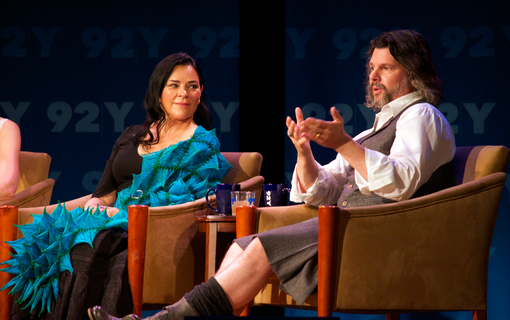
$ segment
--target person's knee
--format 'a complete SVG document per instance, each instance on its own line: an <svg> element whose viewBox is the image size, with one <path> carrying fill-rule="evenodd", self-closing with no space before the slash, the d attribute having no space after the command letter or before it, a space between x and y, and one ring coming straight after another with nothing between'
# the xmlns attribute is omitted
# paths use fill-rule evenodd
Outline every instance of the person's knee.
<svg viewBox="0 0 510 320"><path fill-rule="evenodd" d="M238 243L234 242L230 245L230 246L228 250L227 249L226 257L238 257L244 251L243 249Z"/></svg>
<svg viewBox="0 0 510 320"><path fill-rule="evenodd" d="M249 246L250 247L258 252L263 252L265 257L265 253L261 242L259 238L257 237L255 237L251 242Z"/></svg>
<svg viewBox="0 0 510 320"><path fill-rule="evenodd" d="M249 254L251 256L251 260L258 264L259 267L264 267L268 273L269 272L271 271L269 262L264 248L259 238L257 237L256 239L255 237L245 251L245 254Z"/></svg>
<svg viewBox="0 0 510 320"><path fill-rule="evenodd" d="M243 250L241 246L235 242L232 243L232 244L227 251L227 252L222 260L220 267L217 272L221 272L236 260L243 252Z"/></svg>

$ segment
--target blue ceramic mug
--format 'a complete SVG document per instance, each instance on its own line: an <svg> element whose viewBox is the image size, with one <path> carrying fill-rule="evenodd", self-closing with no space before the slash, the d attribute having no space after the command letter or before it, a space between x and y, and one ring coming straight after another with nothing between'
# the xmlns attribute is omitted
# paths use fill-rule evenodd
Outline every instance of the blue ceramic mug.
<svg viewBox="0 0 510 320"><path fill-rule="evenodd" d="M209 207L218 214L225 215L232 215L231 198L230 191L240 191L240 184L227 184L221 183L223 184L217 184L216 188L211 188L207 190L206 195L206 201ZM217 208L214 208L209 201L209 195L212 191L216 196L216 202Z"/></svg>
<svg viewBox="0 0 510 320"><path fill-rule="evenodd" d="M263 188L264 207L275 206L287 206L289 203L289 196L290 188L286 188L284 184L265 184Z"/></svg>

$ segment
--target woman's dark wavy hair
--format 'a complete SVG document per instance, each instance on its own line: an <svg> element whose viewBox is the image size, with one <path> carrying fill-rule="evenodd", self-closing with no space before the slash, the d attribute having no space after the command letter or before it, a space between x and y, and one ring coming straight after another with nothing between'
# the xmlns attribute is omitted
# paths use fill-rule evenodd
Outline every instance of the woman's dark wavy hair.
<svg viewBox="0 0 510 320"><path fill-rule="evenodd" d="M196 71L199 78L200 86L204 86L204 80L202 72L197 62L192 57L185 53L175 53L161 60L155 68L151 76L144 101L144 107L147 113L147 117L142 126L143 130L136 136L143 147L158 143L159 139L159 134L162 127L166 120L166 116L164 111L159 102L160 97L169 77L176 66L192 66ZM212 122L212 117L207 105L203 89L202 91L199 104L192 118L196 124L204 127L204 129L209 130ZM158 137L154 137L150 129L153 124L159 121L157 127ZM141 140L148 135L149 139Z"/></svg>
<svg viewBox="0 0 510 320"><path fill-rule="evenodd" d="M443 86L443 82L438 76L433 62L429 45L423 36L417 32L410 30L397 30L399 31L384 32L374 39L370 41L369 48L366 54L368 57L366 66L367 70L367 85L369 80L370 69L369 62L375 48L388 48L393 57L401 64L405 67L409 75L410 84L416 89L427 102L437 107L444 100Z"/></svg>

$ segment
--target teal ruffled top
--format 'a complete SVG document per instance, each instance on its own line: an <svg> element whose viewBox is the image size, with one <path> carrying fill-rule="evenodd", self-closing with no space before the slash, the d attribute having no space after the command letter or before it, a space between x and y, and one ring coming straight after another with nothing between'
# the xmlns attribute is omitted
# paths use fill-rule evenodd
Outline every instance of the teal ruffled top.
<svg viewBox="0 0 510 320"><path fill-rule="evenodd" d="M67 270L73 272L70 251L76 244L87 243L91 245L98 232L111 228L121 228L127 231L128 222L127 207L133 204L142 204L152 206L162 206L186 203L204 197L207 190L219 184L231 166L220 153L218 140L214 130L208 131L199 126L191 138L162 150L144 155L140 174L134 174L131 186L119 192L115 206L121 211L111 218L104 212L91 213L89 209L78 208L71 211L66 210L65 205L59 204L51 215L44 211L42 215L33 215L34 221L30 224L16 226L23 232L24 238L8 242L15 251L11 259L3 263L11 266L1 270L16 276L0 290L13 286L10 294L22 290L18 303L24 303L33 310L38 303L42 303L41 312L46 309L49 313L52 299L56 299L58 292L58 281L60 272Z"/></svg>

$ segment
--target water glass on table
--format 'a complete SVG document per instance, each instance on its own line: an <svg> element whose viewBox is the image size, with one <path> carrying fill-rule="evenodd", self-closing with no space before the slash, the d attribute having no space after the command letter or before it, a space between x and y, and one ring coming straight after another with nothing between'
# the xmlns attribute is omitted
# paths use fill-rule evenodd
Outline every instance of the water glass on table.
<svg viewBox="0 0 510 320"><path fill-rule="evenodd" d="M236 214L236 209L238 206L245 205L255 205L255 192L253 191L231 191L231 195L232 215L235 216Z"/></svg>

